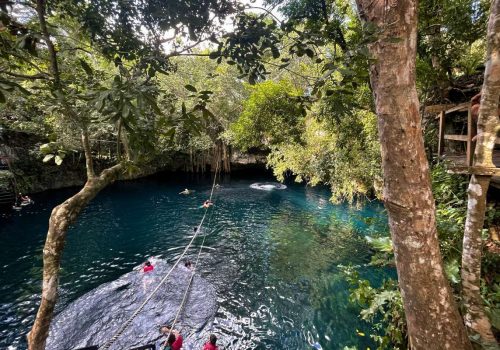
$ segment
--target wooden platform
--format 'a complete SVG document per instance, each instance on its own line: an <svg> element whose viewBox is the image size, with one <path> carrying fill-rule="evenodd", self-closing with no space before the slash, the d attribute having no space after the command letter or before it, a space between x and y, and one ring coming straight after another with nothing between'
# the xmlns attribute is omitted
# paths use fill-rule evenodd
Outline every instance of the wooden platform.
<svg viewBox="0 0 500 350"><path fill-rule="evenodd" d="M447 154L443 156L443 159L450 162L450 169L454 166L461 167L467 167L466 157L466 153L456 154L449 155ZM493 154L493 162L500 171L500 150L495 150ZM498 188L500 188L500 176L493 176L491 182L491 186Z"/></svg>

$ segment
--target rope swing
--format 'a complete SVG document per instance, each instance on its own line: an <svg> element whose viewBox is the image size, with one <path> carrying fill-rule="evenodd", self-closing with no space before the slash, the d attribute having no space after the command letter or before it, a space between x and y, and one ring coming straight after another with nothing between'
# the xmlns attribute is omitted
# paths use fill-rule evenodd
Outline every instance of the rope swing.
<svg viewBox="0 0 500 350"><path fill-rule="evenodd" d="M115 334L102 346L97 349L99 350L108 350L113 344L124 332L128 328L131 323L144 308L160 288L167 280L170 275L184 257L185 255L200 232L204 221L211 206L206 207L202 218L198 226L194 235L172 267L162 279L155 289L151 293L136 310L123 324ZM196 269L205 241L206 235L204 235L202 243L199 250L194 268L182 300L170 329L167 339L168 339L174 326L177 321L186 300L188 292L192 283ZM209 201L212 201L212 199L215 187L219 163L217 161L214 179L211 190Z"/></svg>

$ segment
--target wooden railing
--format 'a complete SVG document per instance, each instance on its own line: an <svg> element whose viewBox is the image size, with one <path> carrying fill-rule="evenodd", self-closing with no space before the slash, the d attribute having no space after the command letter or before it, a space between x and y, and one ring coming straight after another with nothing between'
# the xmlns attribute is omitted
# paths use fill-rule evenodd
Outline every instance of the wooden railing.
<svg viewBox="0 0 500 350"><path fill-rule="evenodd" d="M444 140L449 140L453 141L466 142L466 160L465 164L472 167L475 148L475 143L474 138L476 135L477 131L475 123L472 119L471 108L471 102L467 102L458 105L446 110L442 110L439 114L439 127L438 150L438 157L442 156L444 152ZM445 125L446 115L453 113L454 112L467 112L467 135L459 134L445 134ZM496 144L500 144L500 138L496 137Z"/></svg>

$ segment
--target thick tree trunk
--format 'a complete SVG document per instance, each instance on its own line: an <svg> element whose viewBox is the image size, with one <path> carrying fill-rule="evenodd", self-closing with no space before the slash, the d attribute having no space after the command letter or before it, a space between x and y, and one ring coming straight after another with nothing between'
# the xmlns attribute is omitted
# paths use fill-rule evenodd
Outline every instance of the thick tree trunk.
<svg viewBox="0 0 500 350"><path fill-rule="evenodd" d="M384 186L383 196L388 213L397 269L407 322L410 343L413 349L471 349L471 345L443 270L436 229L434 198L431 191L429 168L425 153L419 111L419 104L415 82L415 70L417 30L417 0L397 1L375 0L356 0L361 20L372 23L380 29L379 38L369 46L370 53L375 60L370 69L370 78L375 100L383 162Z"/></svg>
<svg viewBox="0 0 500 350"><path fill-rule="evenodd" d="M462 283L464 302L466 313L464 317L465 323L471 333L480 335L479 341L484 348L493 349L500 349L492 332L490 322L484 311L480 290L481 265L482 253L482 237L481 233L483 228L486 208L486 196L491 178L490 176L472 175L468 190L468 207L464 235L462 261ZM487 34L488 44L488 52L477 127L478 131L475 151L474 166L494 167L492 156L496 135L500 127L500 122L498 116L498 104L500 93L500 0L494 0L492 4Z"/></svg>
<svg viewBox="0 0 500 350"><path fill-rule="evenodd" d="M95 196L104 188L115 180L122 170L122 165L119 164L103 171L100 176L96 177L90 178L79 192L64 202L53 209L49 222L49 227L47 236L43 251L43 275L42 298L33 327L28 335L28 346L30 350L44 350L54 309L57 299L58 291L60 262L66 239L66 235L69 225L74 222L80 213Z"/></svg>

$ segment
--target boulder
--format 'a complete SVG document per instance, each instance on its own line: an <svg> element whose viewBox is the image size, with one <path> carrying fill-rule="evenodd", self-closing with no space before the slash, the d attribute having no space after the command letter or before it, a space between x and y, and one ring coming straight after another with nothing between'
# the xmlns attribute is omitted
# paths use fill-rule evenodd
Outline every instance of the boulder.
<svg viewBox="0 0 500 350"><path fill-rule="evenodd" d="M141 265L113 282L103 284L74 301L55 317L51 326L46 348L53 350L70 350L95 345L101 346L106 343L152 292L171 267L164 260L150 259L155 268L153 272L143 273ZM172 323L181 302L192 271L182 266L177 266L167 280L110 349L127 349L153 343L159 336L159 326ZM183 311L175 328L179 329L184 338L185 348L191 348L190 343L199 343L199 337L205 328L211 326L217 310L216 290L201 276L195 275Z"/></svg>

